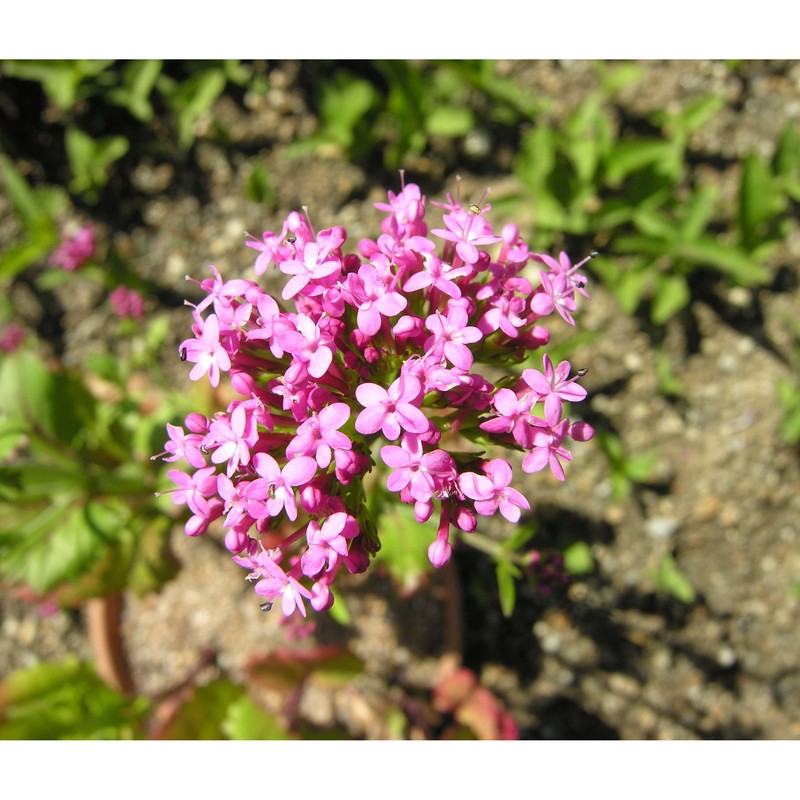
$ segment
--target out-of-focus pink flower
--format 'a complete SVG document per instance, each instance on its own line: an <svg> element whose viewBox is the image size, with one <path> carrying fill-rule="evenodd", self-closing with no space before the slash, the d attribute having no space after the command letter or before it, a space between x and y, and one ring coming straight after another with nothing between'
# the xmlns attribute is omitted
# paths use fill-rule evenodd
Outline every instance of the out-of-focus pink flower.
<svg viewBox="0 0 800 800"><path fill-rule="evenodd" d="M50 259L51 265L69 271L75 271L81 267L94 255L96 246L96 234L92 223L87 223L72 236L63 234L60 243L52 253Z"/></svg>
<svg viewBox="0 0 800 800"><path fill-rule="evenodd" d="M144 311L144 299L140 293L135 290L127 288L123 286L119 286L109 294L109 301L113 308L116 315L121 318L141 319Z"/></svg>
<svg viewBox="0 0 800 800"><path fill-rule="evenodd" d="M11 353L16 351L26 336L24 329L14 323L11 323L0 331L0 350L6 353Z"/></svg>

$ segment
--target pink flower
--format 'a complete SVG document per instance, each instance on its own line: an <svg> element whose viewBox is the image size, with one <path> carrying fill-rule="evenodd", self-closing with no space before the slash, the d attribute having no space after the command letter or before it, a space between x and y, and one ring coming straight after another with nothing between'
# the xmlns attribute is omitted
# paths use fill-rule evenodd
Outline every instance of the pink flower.
<svg viewBox="0 0 800 800"><path fill-rule="evenodd" d="M407 280L403 288L407 292L431 287L435 288L456 299L461 298L461 289L453 280L460 277L469 276L472 272L472 267L464 267L454 268L434 255L426 253L423 259L424 269Z"/></svg>
<svg viewBox="0 0 800 800"><path fill-rule="evenodd" d="M428 354L434 354L438 357L441 354L456 367L465 372L469 370L473 362L473 357L472 353L467 345L478 341L483 338L482 332L476 327L467 325L468 319L468 312L461 306L450 306L446 317L437 312L426 319L425 326L433 334L426 342L425 347Z"/></svg>
<svg viewBox="0 0 800 800"><path fill-rule="evenodd" d="M344 512L337 512L329 516L321 526L313 520L309 524L306 532L306 536L309 547L302 557L301 562L303 573L310 577L314 577L324 569L328 571L335 569L341 559L348 555L349 541L358 536L360 532L357 521L351 516Z"/></svg>
<svg viewBox="0 0 800 800"><path fill-rule="evenodd" d="M450 241L456 243L456 252L465 263L471 265L477 263L479 256L477 245L490 245L501 241L500 237L494 235L488 222L482 217L461 207L442 217L447 229L433 229L431 233Z"/></svg>
<svg viewBox="0 0 800 800"><path fill-rule="evenodd" d="M255 588L256 593L270 601L280 599L282 613L288 617L297 609L304 618L306 614L303 598L310 600L312 596L310 591L300 584L292 574L286 572L276 563L272 559L266 551L262 551L253 558L249 556L243 557L234 557L234 561L253 570L248 579L257 581Z"/></svg>
<svg viewBox="0 0 800 800"><path fill-rule="evenodd" d="M14 323L11 323L0 332L0 351L7 353L15 352L26 336L24 329Z"/></svg>
<svg viewBox="0 0 800 800"><path fill-rule="evenodd" d="M466 496L474 500L475 509L480 515L491 516L499 509L501 514L508 520L515 523L519 521L522 509L529 510L531 506L524 496L510 485L513 475L512 469L509 463L503 459L494 459L483 463L482 468L485 475L481 476L474 473L462 473L459 477L459 487Z"/></svg>
<svg viewBox="0 0 800 800"><path fill-rule="evenodd" d="M344 403L334 403L314 414L297 428L297 434L287 447L286 452L288 458L292 459L301 454L305 456L313 456L320 468L326 469L332 461L332 450L341 449L348 449L352 446L351 439L337 429L348 421L350 414L350 408Z"/></svg>
<svg viewBox="0 0 800 800"><path fill-rule="evenodd" d="M572 454L563 447L562 443L569 430L569 419L564 419L554 427L545 427L537 428L533 436L532 448L526 454L523 459L522 468L524 472L529 473L538 471L549 465L555 477L560 481L565 481L565 474L559 459L562 458L567 461L572 461Z"/></svg>
<svg viewBox="0 0 800 800"><path fill-rule="evenodd" d="M388 317L396 315L406 308L407 300L400 294L388 288L372 264L364 264L356 274L349 274L343 287L347 301L357 308L357 322L359 330L369 336L373 336L380 330L383 316Z"/></svg>
<svg viewBox="0 0 800 800"><path fill-rule="evenodd" d="M266 453L256 453L253 458L253 465L260 478L252 481L249 491L259 495L266 489L266 511L269 516L278 516L284 509L288 518L293 521L297 519L297 508L293 487L303 486L313 478L317 469L317 464L313 459L305 456L298 456L289 460L282 470L273 457Z"/></svg>
<svg viewBox="0 0 800 800"><path fill-rule="evenodd" d="M144 311L144 299L140 293L132 289L129 289L123 286L118 286L114 291L109 294L109 301L113 308L116 315L121 318L141 319Z"/></svg>
<svg viewBox="0 0 800 800"><path fill-rule="evenodd" d="M402 431L419 434L424 433L429 429L429 423L425 415L418 407L422 389L420 382L415 377L402 375L390 385L388 390L374 383L359 384L356 389L356 399L365 408L356 419L355 427L357 432L368 435L380 430L389 441L397 440Z"/></svg>
<svg viewBox="0 0 800 800"><path fill-rule="evenodd" d="M401 441L401 446L387 445L381 448L380 455L385 464L393 469L387 479L388 491L399 492L407 487L413 500L424 502L429 500L438 492L444 490L447 485L455 482L457 475L452 457L446 451L436 450L425 453L419 438L412 435L405 435Z"/></svg>
<svg viewBox="0 0 800 800"><path fill-rule="evenodd" d="M575 383L580 375L568 378L571 364L567 361L561 361L555 369L549 357L546 353L543 358L544 368L544 373L534 369L527 369L523 371L522 378L525 382L537 395L537 402L544 400L545 408L545 417L548 421L560 419L562 410L562 401L572 402L583 400L587 394L586 389Z"/></svg>
<svg viewBox="0 0 800 800"><path fill-rule="evenodd" d="M277 335L276 339L283 351L287 352L293 355L298 363L303 365L311 377L320 378L328 371L333 359L333 350L335 346L331 337L324 335L317 324L310 318L304 314L298 314L295 323L297 330L285 330Z"/></svg>
<svg viewBox="0 0 800 800"><path fill-rule="evenodd" d="M218 387L220 379L220 371L228 371L231 366L230 357L220 342L220 331L218 317L212 314L204 320L201 334L199 339L188 339L181 344L180 350L185 360L196 363L189 375L190 380L199 380L204 374L208 373L210 384L214 387Z"/></svg>
<svg viewBox="0 0 800 800"><path fill-rule="evenodd" d="M51 255L50 260L51 265L69 271L74 271L80 268L94 255L96 244L96 235L92 223L87 223L72 236L62 235L61 242Z"/></svg>
<svg viewBox="0 0 800 800"><path fill-rule="evenodd" d="M227 473L229 477L242 466L247 466L250 461L250 450L256 443L258 439L258 433L252 413L244 404L238 404L233 410L229 418L222 416L210 424L209 437L214 443L216 447L211 457L212 462L216 464L227 462Z"/></svg>
<svg viewBox="0 0 800 800"><path fill-rule="evenodd" d="M316 281L333 276L340 271L341 267L338 260L326 258L326 254L316 242L309 242L304 246L302 260L292 259L281 262L280 269L283 273L293 276L286 285L282 293L283 299L287 300L293 297L306 288L311 281Z"/></svg>

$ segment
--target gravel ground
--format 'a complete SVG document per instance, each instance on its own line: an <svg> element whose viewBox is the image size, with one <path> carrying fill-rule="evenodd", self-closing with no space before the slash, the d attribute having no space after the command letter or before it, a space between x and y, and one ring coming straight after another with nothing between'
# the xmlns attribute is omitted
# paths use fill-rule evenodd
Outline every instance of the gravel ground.
<svg viewBox="0 0 800 800"><path fill-rule="evenodd" d="M636 320L620 315L612 298L597 284L578 324L603 333L571 357L572 363L586 366L591 415L620 436L628 453L659 449L654 478L625 500L613 500L607 462L593 443L577 448L565 485L540 474L525 477L542 546L576 538L590 542L597 570L548 597L523 592L511 620L485 597L495 592L492 566L467 548L409 598L380 575L353 577L344 594L354 622L346 629L322 619L311 641L346 642L365 663L365 672L352 686L336 691L316 687L305 697L300 713L319 724L339 724L355 737L387 738L385 709L402 687L429 690L455 642L461 658L511 711L525 739L800 739L800 598L790 590L800 575L800 458L778 435L781 414L774 394L777 380L791 376L794 342L790 320L797 318L800 242L791 240L774 257L792 278L794 290L730 291L713 304L697 299L690 308L693 331L682 316L667 324L661 344L686 392L676 401L659 392L656 342ZM113 235L138 268L178 294L185 290L184 274L204 277L210 261L228 277L248 274L253 253L242 245L243 232L273 229L288 211L307 204L318 227L342 223L354 241L374 231L375 203L387 188L336 156L287 160L283 147L314 126L297 85L297 64L271 66L269 93L237 103L224 96L213 113L228 129L231 142L225 147L202 135L196 150L205 189L202 197L186 190L172 165L143 160L133 177L143 196L142 223ZM188 540L178 529L173 543L184 569L160 594L126 601L123 631L136 683L146 693L159 693L183 679L208 649L217 654L218 668L237 677L251 655L273 650L285 638L276 615L261 614L241 570L227 560L212 540ZM724 96L728 105L691 143L711 163L755 150L766 155L787 119L800 119L800 64L751 63L735 74L718 62L645 62L646 79L621 94L621 106L637 114L685 103L711 90ZM69 652L91 656L80 611L44 617L7 594L0 598L0 674ZM558 120L596 85L595 69L585 62L510 62L503 69L558 101L550 113ZM77 291L64 318L66 360L125 343L106 341L90 287ZM669 554L694 585L697 599L685 604L657 589L651 571ZM264 160L278 195L274 215L245 200L244 185L256 161ZM477 177L461 170L467 191L510 187L505 154L498 150L494 172ZM411 165L406 176L451 190L454 177L432 161ZM175 342L188 335L189 313L171 309ZM14 239L14 222L0 197L0 241ZM21 285L15 300L32 321L42 311ZM171 348L164 360L177 382L187 379ZM723 187L735 186L735 165L715 175Z"/></svg>

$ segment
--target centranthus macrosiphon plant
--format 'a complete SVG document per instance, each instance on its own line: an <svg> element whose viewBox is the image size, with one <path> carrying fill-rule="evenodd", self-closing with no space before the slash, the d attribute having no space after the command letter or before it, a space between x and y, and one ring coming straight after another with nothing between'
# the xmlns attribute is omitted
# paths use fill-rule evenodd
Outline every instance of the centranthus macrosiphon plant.
<svg viewBox="0 0 800 800"><path fill-rule="evenodd" d="M280 230L245 242L257 252L253 272L260 277L273 265L288 278L278 299L253 280L224 280L216 268L200 285L207 296L193 308L193 335L180 345L181 359L193 363L190 380L206 377L215 388L225 372L238 398L211 419L197 412L187 415L184 427L169 425L165 461L187 461L190 470L169 470L175 503L189 506L186 534L200 536L220 517L233 561L246 568L265 609L279 601L284 615L306 614L305 600L318 612L334 604L332 585L342 567L352 573L365 571L387 532L377 529L369 494L378 490L411 507L418 523L438 518L438 529L428 549L429 562L440 568L452 557L451 531L475 532L480 517L498 513L515 523L531 504L514 486L510 452L521 452L521 469L528 474L549 467L559 481L565 478L562 462L572 459L566 440L587 441L595 433L587 423L566 419L564 402L581 401L586 395L566 360L556 365L544 354L541 368L512 369L550 340L544 322L556 313L571 326L579 294L588 297L585 278L563 251L558 258L530 251L513 223L496 233L487 216L491 206L462 205L459 198L430 204L441 210L441 224L427 228L428 203L417 185L406 184L375 207L384 213L379 237L360 241L356 253L345 253L346 230L339 225L315 233L307 213L291 212Z"/></svg>

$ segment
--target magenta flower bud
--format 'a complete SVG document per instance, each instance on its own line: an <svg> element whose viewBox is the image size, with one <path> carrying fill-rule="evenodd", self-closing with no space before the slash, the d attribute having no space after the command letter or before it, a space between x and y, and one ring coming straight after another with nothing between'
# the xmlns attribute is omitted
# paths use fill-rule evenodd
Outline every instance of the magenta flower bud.
<svg viewBox="0 0 800 800"><path fill-rule="evenodd" d="M210 525L211 520L197 515L192 515L186 522L184 528L186 535L194 537L205 533Z"/></svg>
<svg viewBox="0 0 800 800"><path fill-rule="evenodd" d="M474 532L477 526L477 516L471 508L465 504L458 504L453 520L453 524L460 530L467 532Z"/></svg>
<svg viewBox="0 0 800 800"><path fill-rule="evenodd" d="M334 604L334 597L327 582L320 580L313 584L311 590L311 594L310 605L318 612L327 610Z"/></svg>
<svg viewBox="0 0 800 800"><path fill-rule="evenodd" d="M231 553L238 554L247 548L250 541L249 535L245 532L231 528L226 532L225 539L225 546Z"/></svg>
<svg viewBox="0 0 800 800"><path fill-rule="evenodd" d="M210 421L206 416L197 412L191 412L186 416L185 421L186 426L191 432L199 434L204 434L208 432Z"/></svg>
<svg viewBox="0 0 800 800"><path fill-rule="evenodd" d="M438 569L442 567L450 560L452 553L452 548L446 538L437 538L429 547L427 552L430 563Z"/></svg>
<svg viewBox="0 0 800 800"><path fill-rule="evenodd" d="M594 427L583 421L576 421L570 426L568 434L573 440L583 442L591 440L595 433Z"/></svg>

